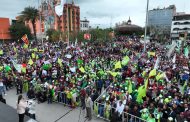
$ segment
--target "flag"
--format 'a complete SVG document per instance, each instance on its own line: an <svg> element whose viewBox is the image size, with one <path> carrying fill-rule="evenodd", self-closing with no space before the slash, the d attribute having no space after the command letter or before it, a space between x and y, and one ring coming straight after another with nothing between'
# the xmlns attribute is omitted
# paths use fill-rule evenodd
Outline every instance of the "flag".
<svg viewBox="0 0 190 122"><path fill-rule="evenodd" d="M29 41L26 33L25 36L24 34L22 38L21 38L26 45L30 44L29 43Z"/></svg>
<svg viewBox="0 0 190 122"><path fill-rule="evenodd" d="M165 77L165 72L161 73L158 73L158 76L157 74L156 79L157 81L160 80L160 79Z"/></svg>
<svg viewBox="0 0 190 122"><path fill-rule="evenodd" d="M24 73L26 73L26 70L27 64L22 64L21 72Z"/></svg>
<svg viewBox="0 0 190 122"><path fill-rule="evenodd" d="M91 40L91 34L87 33L85 34L84 35L84 39L87 40Z"/></svg>
<svg viewBox="0 0 190 122"><path fill-rule="evenodd" d="M70 67L70 71L74 73L76 72L76 67L72 67L71 69Z"/></svg>
<svg viewBox="0 0 190 122"><path fill-rule="evenodd" d="M6 73L7 72L11 71L11 67L7 65L6 65L4 69L5 69Z"/></svg>
<svg viewBox="0 0 190 122"><path fill-rule="evenodd" d="M127 65L130 59L128 56L125 56L122 61L122 65L124 66Z"/></svg>
<svg viewBox="0 0 190 122"><path fill-rule="evenodd" d="M121 65L121 61L118 61L115 65L115 69L121 69L122 68Z"/></svg>
<svg viewBox="0 0 190 122"><path fill-rule="evenodd" d="M106 71L109 73L114 77L117 77L115 76L120 75L120 72L118 72Z"/></svg>
<svg viewBox="0 0 190 122"><path fill-rule="evenodd" d="M83 60L79 59L78 58L77 63L80 67L81 64L83 64Z"/></svg>
<svg viewBox="0 0 190 122"><path fill-rule="evenodd" d="M29 65L33 65L33 63L34 63L32 59L29 59L28 65L29 63Z"/></svg>
<svg viewBox="0 0 190 122"><path fill-rule="evenodd" d="M187 80L186 80L182 88L182 94L184 94L185 89L187 85Z"/></svg>
<svg viewBox="0 0 190 122"><path fill-rule="evenodd" d="M83 73L85 72L85 70L82 66L79 70Z"/></svg>
<svg viewBox="0 0 190 122"><path fill-rule="evenodd" d="M3 50L0 50L0 55L3 55Z"/></svg>
<svg viewBox="0 0 190 122"><path fill-rule="evenodd" d="M189 52L188 48L186 48L188 47L184 48L184 54L188 59Z"/></svg>
<svg viewBox="0 0 190 122"><path fill-rule="evenodd" d="M49 70L52 66L51 64L47 64L43 63L45 64L41 67L45 70Z"/></svg>
<svg viewBox="0 0 190 122"><path fill-rule="evenodd" d="M176 54L175 54L172 60L173 63L177 62L176 61Z"/></svg>
<svg viewBox="0 0 190 122"><path fill-rule="evenodd" d="M154 69L158 69L159 65L160 59L158 56L155 64L154 67Z"/></svg>
<svg viewBox="0 0 190 122"><path fill-rule="evenodd" d="M24 44L23 48L26 49L28 48L28 45L26 44Z"/></svg>
<svg viewBox="0 0 190 122"><path fill-rule="evenodd" d="M150 71L149 76L149 77L156 76L156 69L154 69Z"/></svg>
<svg viewBox="0 0 190 122"><path fill-rule="evenodd" d="M130 80L128 88L128 93L131 94L133 90L132 89L132 84Z"/></svg>
<svg viewBox="0 0 190 122"><path fill-rule="evenodd" d="M62 66L62 60L58 58L58 63L60 66L61 68Z"/></svg>
<svg viewBox="0 0 190 122"><path fill-rule="evenodd" d="M21 64L17 64L15 61L11 60L15 69L20 73L21 73L22 65Z"/></svg>
<svg viewBox="0 0 190 122"><path fill-rule="evenodd" d="M37 52L39 50L36 48L34 48L33 51Z"/></svg>
<svg viewBox="0 0 190 122"><path fill-rule="evenodd" d="M171 45L171 49L170 47L166 55L168 57L170 57L172 53L177 45L175 42Z"/></svg>
<svg viewBox="0 0 190 122"><path fill-rule="evenodd" d="M36 57L35 53L32 53L32 59L35 59Z"/></svg>
<svg viewBox="0 0 190 122"><path fill-rule="evenodd" d="M63 5L65 4L65 0L61 0L60 4L55 6L55 11L58 16L64 15L63 14L64 6Z"/></svg>
<svg viewBox="0 0 190 122"><path fill-rule="evenodd" d="M156 54L155 52L148 52L148 57L153 56L157 55Z"/></svg>
<svg viewBox="0 0 190 122"><path fill-rule="evenodd" d="M136 101L139 103L143 103L143 98L142 100L143 96L146 96L144 95L145 91L145 87L144 86L140 86L138 89L137 93L138 93Z"/></svg>
<svg viewBox="0 0 190 122"><path fill-rule="evenodd" d="M0 66L0 71L2 71L4 67L2 66Z"/></svg>

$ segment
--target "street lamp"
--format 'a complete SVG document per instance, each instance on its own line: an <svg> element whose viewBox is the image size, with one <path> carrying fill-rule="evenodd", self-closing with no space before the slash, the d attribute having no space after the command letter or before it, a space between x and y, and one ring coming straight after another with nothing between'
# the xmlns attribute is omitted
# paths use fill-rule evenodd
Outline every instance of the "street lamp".
<svg viewBox="0 0 190 122"><path fill-rule="evenodd" d="M39 12L40 24L40 35L39 33L40 37L39 35L40 39L42 39L41 42L42 40L42 46L43 44L43 40L41 37L42 35L42 29L41 31L42 27L41 29L42 19L41 15L42 9L40 12L40 5L43 5L42 4L41 0L38 0L38 6ZM43 6L41 6L41 7L42 7Z"/></svg>
<svg viewBox="0 0 190 122"><path fill-rule="evenodd" d="M146 42L147 36L147 32L148 18L148 14L149 4L149 0L147 0L146 14L146 19L145 28L144 41L144 53L146 50Z"/></svg>

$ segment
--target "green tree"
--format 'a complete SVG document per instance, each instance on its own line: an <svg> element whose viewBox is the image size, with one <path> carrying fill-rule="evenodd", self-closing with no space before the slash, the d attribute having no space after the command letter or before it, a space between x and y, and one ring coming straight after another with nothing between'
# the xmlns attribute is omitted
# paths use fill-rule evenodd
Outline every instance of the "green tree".
<svg viewBox="0 0 190 122"><path fill-rule="evenodd" d="M29 27L27 27L22 23L14 23L16 24L12 24L9 29L10 33L12 38L16 40L20 39L24 34L27 34L28 38L31 39L32 39L32 37L31 32Z"/></svg>
<svg viewBox="0 0 190 122"><path fill-rule="evenodd" d="M38 8L37 10L35 7L27 7L23 10L25 11L22 11L20 17L19 16L20 21L24 21L23 22L27 21L31 21L34 33L34 37L35 41L37 41L36 32L36 26L35 22L38 20L40 15L39 14Z"/></svg>
<svg viewBox="0 0 190 122"><path fill-rule="evenodd" d="M58 31L54 31L51 36L52 41L59 41L60 37L60 32Z"/></svg>
<svg viewBox="0 0 190 122"><path fill-rule="evenodd" d="M49 37L49 41L58 41L60 38L61 32L54 29L50 29L46 31L46 35Z"/></svg>

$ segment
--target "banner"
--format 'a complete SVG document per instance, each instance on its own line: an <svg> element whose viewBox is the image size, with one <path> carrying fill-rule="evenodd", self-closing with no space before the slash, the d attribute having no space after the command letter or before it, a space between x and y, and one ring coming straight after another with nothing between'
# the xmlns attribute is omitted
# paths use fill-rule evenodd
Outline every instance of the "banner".
<svg viewBox="0 0 190 122"><path fill-rule="evenodd" d="M84 39L87 40L91 40L91 34L87 33L85 34L84 35Z"/></svg>

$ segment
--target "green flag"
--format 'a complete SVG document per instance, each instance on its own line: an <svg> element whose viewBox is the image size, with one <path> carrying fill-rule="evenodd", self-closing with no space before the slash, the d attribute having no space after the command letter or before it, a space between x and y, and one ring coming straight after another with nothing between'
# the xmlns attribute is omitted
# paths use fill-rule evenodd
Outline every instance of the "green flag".
<svg viewBox="0 0 190 122"><path fill-rule="evenodd" d="M129 84L128 89L129 94L131 94L133 90L132 89L132 84L130 80Z"/></svg>
<svg viewBox="0 0 190 122"><path fill-rule="evenodd" d="M187 81L186 80L182 88L182 94L184 94L185 89L187 85Z"/></svg>
<svg viewBox="0 0 190 122"><path fill-rule="evenodd" d="M184 48L184 54L188 59L189 52L188 48L186 48L188 47Z"/></svg>
<svg viewBox="0 0 190 122"><path fill-rule="evenodd" d="M0 50L0 55L3 55L3 50Z"/></svg>
<svg viewBox="0 0 190 122"><path fill-rule="evenodd" d="M79 66L83 64L83 60L79 59L78 58L77 63Z"/></svg>
<svg viewBox="0 0 190 122"><path fill-rule="evenodd" d="M124 66L127 65L130 60L131 59L127 56L125 56L122 61L122 65Z"/></svg>

